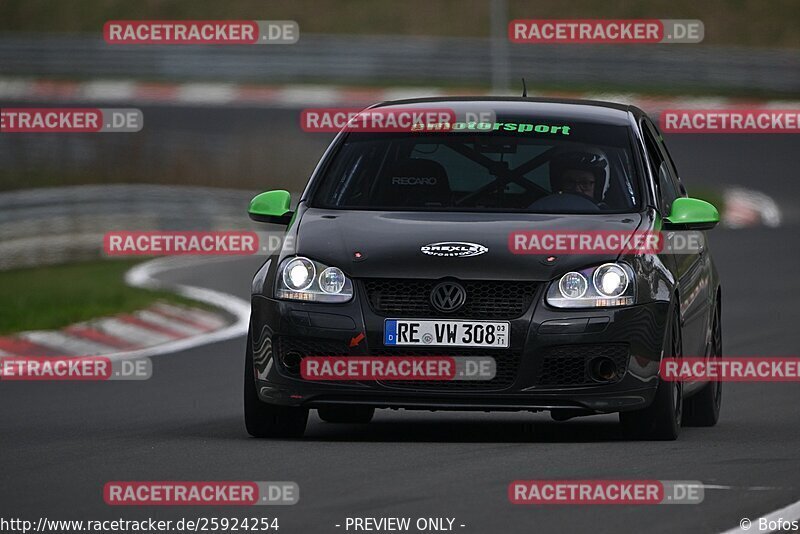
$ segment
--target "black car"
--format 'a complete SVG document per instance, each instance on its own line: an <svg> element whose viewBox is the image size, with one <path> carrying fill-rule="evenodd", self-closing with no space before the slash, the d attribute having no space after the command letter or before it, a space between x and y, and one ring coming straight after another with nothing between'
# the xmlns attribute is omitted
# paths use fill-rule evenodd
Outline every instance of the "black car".
<svg viewBox="0 0 800 534"><path fill-rule="evenodd" d="M493 121L391 132L341 131L323 156L293 211L287 191L269 191L252 199L250 218L289 226L282 251L268 258L254 277L244 385L245 421L249 434L259 437L302 436L311 408L326 422L369 423L376 408L442 410L503 410L550 411L553 419L618 412L622 425L633 437L676 439L681 425L712 426L718 421L721 401L720 383L667 381L658 373L661 359L688 356L718 358L721 354L721 285L706 244L690 253L670 251L551 254L517 254L508 241L513 232L700 232L714 227L720 218L714 206L689 196L655 124L637 107L602 102L522 98L417 99L378 104L372 110L447 108L457 116L490 112ZM303 359L322 356L491 357L495 367L490 380L377 380L323 381L302 378ZM455 342L418 334L454 322L480 331L482 343ZM406 344L396 343L401 328Z"/></svg>

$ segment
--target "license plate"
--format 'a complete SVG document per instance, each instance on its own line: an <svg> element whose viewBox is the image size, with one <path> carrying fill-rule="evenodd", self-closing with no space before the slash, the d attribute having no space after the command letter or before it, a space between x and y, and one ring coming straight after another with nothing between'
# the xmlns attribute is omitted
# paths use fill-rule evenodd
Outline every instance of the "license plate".
<svg viewBox="0 0 800 534"><path fill-rule="evenodd" d="M505 348L509 347L510 322L462 321L414 320L386 319L384 330L384 344L388 346L410 346L414 345L431 346L476 347L488 347Z"/></svg>

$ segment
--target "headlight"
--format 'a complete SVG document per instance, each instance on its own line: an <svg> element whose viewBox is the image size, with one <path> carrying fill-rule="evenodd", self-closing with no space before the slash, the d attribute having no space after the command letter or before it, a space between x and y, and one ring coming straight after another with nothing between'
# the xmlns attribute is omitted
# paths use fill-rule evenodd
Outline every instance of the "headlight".
<svg viewBox="0 0 800 534"><path fill-rule="evenodd" d="M559 281L559 292L565 297L575 299L583 296L588 288L588 283L585 276L577 272L571 272L564 275Z"/></svg>
<svg viewBox="0 0 800 534"><path fill-rule="evenodd" d="M285 259L279 267L276 285L276 297L282 299L334 303L349 301L353 295L353 284L338 267L329 267L304 257L293 257Z"/></svg>
<svg viewBox="0 0 800 534"><path fill-rule="evenodd" d="M598 293L606 297L620 297L628 287L628 277L625 271L619 266L615 264L605 264L596 269L593 276L593 284Z"/></svg>
<svg viewBox="0 0 800 534"><path fill-rule="evenodd" d="M336 267L328 267L319 275L319 284L322 291L328 294L340 294L346 284L347 280L343 272Z"/></svg>
<svg viewBox="0 0 800 534"><path fill-rule="evenodd" d="M283 282L288 289L295 291L301 291L309 288L314 281L316 270L313 263L305 257L291 259L283 270Z"/></svg>
<svg viewBox="0 0 800 534"><path fill-rule="evenodd" d="M635 303L635 294L634 273L629 265L622 263L607 263L599 266L566 273L557 281L551 283L547 293L546 300L549 305L560 308L584 308L607 307L630 305ZM592 280L591 286L587 281Z"/></svg>

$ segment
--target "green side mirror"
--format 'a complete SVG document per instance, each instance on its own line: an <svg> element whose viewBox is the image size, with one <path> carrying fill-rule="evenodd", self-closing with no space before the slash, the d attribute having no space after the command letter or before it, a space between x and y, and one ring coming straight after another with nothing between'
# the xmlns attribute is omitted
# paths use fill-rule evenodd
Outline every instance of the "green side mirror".
<svg viewBox="0 0 800 534"><path fill-rule="evenodd" d="M290 223L293 213L290 209L291 197L289 192L284 190L275 190L262 193L254 197L251 201L249 206L248 213L251 219L256 221L263 222L286 225Z"/></svg>
<svg viewBox="0 0 800 534"><path fill-rule="evenodd" d="M717 225L720 219L718 210L710 203L699 199L682 197L675 200L672 205L670 214L664 221L664 229L671 230L707 230L712 228Z"/></svg>

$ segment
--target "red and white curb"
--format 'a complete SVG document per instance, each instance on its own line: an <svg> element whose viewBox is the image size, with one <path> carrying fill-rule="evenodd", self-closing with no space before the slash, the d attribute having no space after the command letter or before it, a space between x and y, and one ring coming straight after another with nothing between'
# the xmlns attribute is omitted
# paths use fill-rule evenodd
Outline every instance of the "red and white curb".
<svg viewBox="0 0 800 534"><path fill-rule="evenodd" d="M367 105L383 101L413 98L463 95L488 96L492 92L485 90L426 87L371 88L331 85L292 84L278 85L260 85L233 83L212 83L190 82L186 83L146 82L135 80L107 80L73 81L0 77L0 99L59 103L68 102L159 104L206 106L235 106L291 108L301 106L342 106ZM634 93L598 93L538 92L530 91L529 96L568 97L631 103L654 115L667 108L714 108L730 106L742 106L774 108L790 108L800 106L798 101L770 101L716 97L701 97L681 96L669 97L651 96Z"/></svg>
<svg viewBox="0 0 800 534"><path fill-rule="evenodd" d="M133 313L95 319L52 331L31 331L0 338L0 356L105 356L112 360L136 359L170 353L241 336L247 332L250 308L249 303L234 296L208 289L178 284L168 284L156 279L155 275L168 270L189 267L194 260L177 258L161 258L137 266L126 273L126 283L136 287L169 290L193 300L203 302L225 311L233 320L223 314L199 308L158 302L148 308Z"/></svg>

